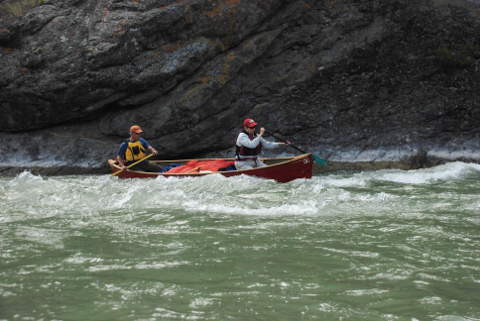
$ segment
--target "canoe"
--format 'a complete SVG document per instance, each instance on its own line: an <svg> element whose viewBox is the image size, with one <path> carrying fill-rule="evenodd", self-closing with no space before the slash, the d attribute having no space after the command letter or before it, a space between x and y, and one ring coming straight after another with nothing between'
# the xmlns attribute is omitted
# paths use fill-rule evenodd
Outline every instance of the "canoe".
<svg viewBox="0 0 480 321"><path fill-rule="evenodd" d="M254 176L256 177L275 180L279 182L287 182L301 178L312 178L313 159L312 154L308 153L299 156L278 158L260 158L268 166L244 170L212 171L204 171L200 170L196 172L180 173L170 173L166 172L162 173L149 172L139 171L127 169L117 175L120 178L155 178L160 176L167 177L198 177L216 173L228 177L242 175ZM222 160L234 162L234 158L211 158L209 159L201 159L163 160L156 160L150 161L163 166L174 163L179 164L186 164L192 161L215 161ZM113 173L119 172L120 168L115 160L111 159L108 163Z"/></svg>

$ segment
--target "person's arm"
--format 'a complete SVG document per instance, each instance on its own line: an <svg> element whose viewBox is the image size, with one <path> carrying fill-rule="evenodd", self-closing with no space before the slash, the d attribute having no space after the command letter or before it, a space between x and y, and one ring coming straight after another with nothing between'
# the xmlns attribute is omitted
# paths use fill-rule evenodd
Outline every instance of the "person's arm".
<svg viewBox="0 0 480 321"><path fill-rule="evenodd" d="M125 168L125 162L123 157L124 157L127 147L127 142L126 144L125 142L121 144L116 158L118 162L120 167L123 169Z"/></svg>
<svg viewBox="0 0 480 321"><path fill-rule="evenodd" d="M242 146L253 149L257 147L261 140L262 139L261 136L258 136L252 140L250 140L246 133L240 133L237 139L237 143L236 141L237 146Z"/></svg>
<svg viewBox="0 0 480 321"><path fill-rule="evenodd" d="M116 158L118 162L120 168L124 169L126 167L124 161L122 157L118 156L116 157L118 158Z"/></svg>
<svg viewBox="0 0 480 321"><path fill-rule="evenodd" d="M261 139L262 146L268 149L272 149L276 148L281 145L285 145L285 143L281 142L275 142L267 141L266 139L262 138Z"/></svg>
<svg viewBox="0 0 480 321"><path fill-rule="evenodd" d="M268 141L262 137L265 132L265 128L262 127L260 130L260 134L257 136L261 139L262 145L262 146L268 149L272 149L276 148L281 145L289 145L290 143L289 141L283 142L272 142Z"/></svg>
<svg viewBox="0 0 480 321"><path fill-rule="evenodd" d="M140 138L140 140L145 149L146 149L152 153L152 154L157 155L158 153L158 152L153 146L152 147L148 141L142 138Z"/></svg>
<svg viewBox="0 0 480 321"><path fill-rule="evenodd" d="M148 149L152 154L157 155L158 155L158 151L150 145L148 148Z"/></svg>

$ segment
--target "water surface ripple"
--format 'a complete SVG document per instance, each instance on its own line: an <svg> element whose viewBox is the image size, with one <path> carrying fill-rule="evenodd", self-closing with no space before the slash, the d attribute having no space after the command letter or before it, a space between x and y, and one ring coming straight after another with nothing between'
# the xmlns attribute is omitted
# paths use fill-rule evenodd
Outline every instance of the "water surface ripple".
<svg viewBox="0 0 480 321"><path fill-rule="evenodd" d="M215 175L194 179L120 180L110 176L83 176L41 177L25 172L16 177L0 179L0 320L357 320L408 320L463 321L480 320L480 165L456 162L429 169L407 171L393 170L322 175L309 180L298 180L285 184L248 177L225 178Z"/></svg>

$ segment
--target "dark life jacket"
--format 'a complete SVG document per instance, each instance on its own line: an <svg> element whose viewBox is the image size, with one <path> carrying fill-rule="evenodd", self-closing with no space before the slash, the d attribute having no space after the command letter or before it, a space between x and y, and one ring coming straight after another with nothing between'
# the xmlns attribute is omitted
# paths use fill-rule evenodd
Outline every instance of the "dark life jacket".
<svg viewBox="0 0 480 321"><path fill-rule="evenodd" d="M262 149L262 144L261 142L254 148L248 148L244 146L239 146L235 144L236 148L236 152L235 152L237 161L238 160L247 160L256 159L259 154L261 153ZM243 130L242 132L248 135L249 139L252 140L256 137L254 135L250 135L245 131Z"/></svg>

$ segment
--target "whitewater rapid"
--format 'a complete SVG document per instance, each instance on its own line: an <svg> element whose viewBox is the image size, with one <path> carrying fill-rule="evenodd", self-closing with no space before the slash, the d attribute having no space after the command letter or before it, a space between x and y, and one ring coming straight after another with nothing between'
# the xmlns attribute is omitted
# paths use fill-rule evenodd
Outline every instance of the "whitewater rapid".
<svg viewBox="0 0 480 321"><path fill-rule="evenodd" d="M14 178L1 178L0 194L1 208L2 212L18 213L18 216L53 216L68 213L74 215L84 215L106 211L139 211L150 208L162 208L166 210L180 210L190 212L204 212L237 215L336 215L357 202L363 203L368 209L370 203L376 206L385 206L387 201L395 205L396 193L391 189L400 189L419 188L423 185L452 184L457 180L480 176L480 165L458 162L454 162L432 168L406 171L396 170L388 170L315 176L309 180L301 179L285 184L280 184L273 181L244 176L228 178L218 175L210 175L198 178L167 178L123 180L108 175L94 176L73 176L43 177L24 172ZM361 193L360 187L373 187L376 192ZM0 221L11 220L13 215L0 217ZM374 187L379 184L385 188Z"/></svg>
<svg viewBox="0 0 480 321"><path fill-rule="evenodd" d="M455 162L431 168L414 170L388 170L324 174L283 184L248 176L227 178L220 175L210 175L197 178L167 178L122 180L110 175L44 177L25 172L13 178L0 178L0 320L200 320L341 320L480 320L480 264L478 231L480 227L480 165Z"/></svg>

